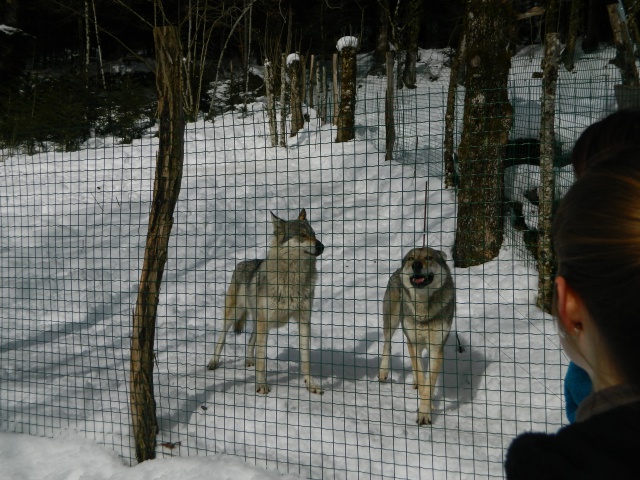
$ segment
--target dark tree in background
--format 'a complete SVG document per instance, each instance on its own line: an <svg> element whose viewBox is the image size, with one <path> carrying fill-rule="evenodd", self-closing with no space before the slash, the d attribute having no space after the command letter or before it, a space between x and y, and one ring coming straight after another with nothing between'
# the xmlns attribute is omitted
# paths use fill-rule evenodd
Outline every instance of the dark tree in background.
<svg viewBox="0 0 640 480"><path fill-rule="evenodd" d="M408 10L406 26L405 27L407 31L406 36L406 46L405 63L402 78L404 85L409 88L416 88L417 80L416 67L418 55L418 43L420 31L422 7L423 0L408 0L407 8Z"/></svg>
<svg viewBox="0 0 640 480"><path fill-rule="evenodd" d="M356 74L357 64L356 59L357 43L353 42L343 47L340 52L341 67L341 71L339 113L336 122L337 132L336 142L345 142L355 138L355 107L356 85Z"/></svg>
<svg viewBox="0 0 640 480"><path fill-rule="evenodd" d="M503 173L502 160L512 121L512 111L507 92L507 83L511 60L509 45L511 33L515 23L515 17L509 2L504 0L475 0L469 2L465 22L466 56L465 105L462 136L458 151L460 176L457 225L453 255L456 267L467 267L484 263L496 257L501 247L503 238L503 217L502 210L503 188Z"/></svg>
<svg viewBox="0 0 640 480"><path fill-rule="evenodd" d="M290 136L295 136L304 126L304 121L302 109L301 86L301 60L300 55L296 54L288 60L287 68L290 81L290 101L291 119Z"/></svg>

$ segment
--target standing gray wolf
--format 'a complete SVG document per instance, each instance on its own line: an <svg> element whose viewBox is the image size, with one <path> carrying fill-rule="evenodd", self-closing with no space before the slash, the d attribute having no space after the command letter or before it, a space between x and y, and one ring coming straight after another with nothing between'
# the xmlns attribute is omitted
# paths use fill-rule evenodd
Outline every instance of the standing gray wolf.
<svg viewBox="0 0 640 480"><path fill-rule="evenodd" d="M384 381L388 379L391 349L391 340L401 322L405 334L412 365L414 388L418 389L420 400L417 421L419 425L431 424L432 398L433 390L443 363L443 348L449 335L455 307L455 291L450 271L445 261L447 254L427 247L413 249L402 259L402 267L395 271L388 282L383 301L384 345L379 372L379 380ZM429 365L429 375L426 377L422 356L424 349L428 349Z"/></svg>
<svg viewBox="0 0 640 480"><path fill-rule="evenodd" d="M298 322L299 330L301 368L307 388L312 393L322 394L324 390L311 379L309 362L310 340L310 320L317 274L316 259L324 250L324 246L318 239L306 219L306 211L302 209L297 219L289 221L282 220L272 213L273 238L265 259L250 260L239 263L234 271L225 299L224 326L216 345L214 354L207 368L212 370L218 367L227 332L233 323L236 334L242 331L248 314L254 319L254 329L249 341L246 366L256 366L256 393L267 394L271 390L266 382L266 349L269 330L285 324L292 318Z"/></svg>

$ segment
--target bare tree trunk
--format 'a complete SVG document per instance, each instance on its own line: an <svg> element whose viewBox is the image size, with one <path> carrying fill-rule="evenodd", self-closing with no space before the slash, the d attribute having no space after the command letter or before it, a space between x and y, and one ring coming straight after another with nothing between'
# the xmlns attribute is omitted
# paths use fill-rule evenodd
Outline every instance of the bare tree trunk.
<svg viewBox="0 0 640 480"><path fill-rule="evenodd" d="M389 0L378 0L377 8L378 16L378 32L375 53L375 57L378 62L382 63L387 61L387 52L389 52Z"/></svg>
<svg viewBox="0 0 640 480"><path fill-rule="evenodd" d="M307 104L306 99L306 57L301 55L300 58L300 75L299 79L300 91L300 100L302 105Z"/></svg>
<svg viewBox="0 0 640 480"><path fill-rule="evenodd" d="M265 69L265 75L267 106L267 114L269 129L269 134L271 142L271 146L274 147L278 146L278 136L276 114L275 89L275 77L274 68L270 61L266 60L264 65Z"/></svg>
<svg viewBox="0 0 640 480"><path fill-rule="evenodd" d="M339 113L336 124L337 128L337 132L336 143L345 142L355 139L355 113L356 91L356 47L349 46L342 49L341 54L341 76Z"/></svg>
<svg viewBox="0 0 640 480"><path fill-rule="evenodd" d="M249 68L250 56L252 37L252 12L253 0L250 0L249 6L245 6L245 8L248 8L247 23L248 23L247 30L247 41L245 57L245 83L244 87L245 91L245 95L249 90ZM246 100L246 94L245 97Z"/></svg>
<svg viewBox="0 0 640 480"><path fill-rule="evenodd" d="M90 57L90 30L89 7L88 0L85 0L84 5L85 34L85 62L84 66L85 82L85 87L88 88L89 75Z"/></svg>
<svg viewBox="0 0 640 480"><path fill-rule="evenodd" d="M548 33L546 37L543 73L543 88L540 135L540 154L541 186L539 190L539 214L538 229L540 233L538 244L538 270L539 276L537 306L550 314L553 290L553 278L555 270L555 261L551 238L551 234L554 194L554 176L553 172L554 150L554 126L556 91L558 72L558 63L561 45L557 33Z"/></svg>
<svg viewBox="0 0 640 480"><path fill-rule="evenodd" d="M622 81L623 85L632 86L640 86L640 78L635 60L633 49L626 22L620 12L618 4L609 4L607 7L616 45L617 54L616 61L621 73Z"/></svg>
<svg viewBox="0 0 640 480"><path fill-rule="evenodd" d="M555 32L556 34L559 30L560 8L560 0L548 0L544 19L545 23L545 34Z"/></svg>
<svg viewBox="0 0 640 480"><path fill-rule="evenodd" d="M327 85L327 75L326 66L323 65L321 69L321 78L319 82L320 86L319 88L320 100L319 99L320 106L319 113L322 125L325 125L327 122L327 104L328 100ZM320 68L317 70L320 71Z"/></svg>
<svg viewBox="0 0 640 480"><path fill-rule="evenodd" d="M133 318L133 327L131 341L130 396L132 424L135 443L136 457L139 462L155 458L156 437L158 430L153 385L154 348L156 319L161 283L168 252L168 245L173 222L173 213L179 194L182 176L184 132L184 115L182 103L181 72L182 62L174 60L182 57L178 37L174 27L162 27L153 29L156 48L159 130L159 146L155 176L153 199L150 215L143 266Z"/></svg>
<svg viewBox="0 0 640 480"><path fill-rule="evenodd" d="M333 62L333 116L332 123L337 124L337 119L339 115L339 91L340 87L338 81L338 54L334 53L332 58Z"/></svg>
<svg viewBox="0 0 640 480"><path fill-rule="evenodd" d="M101 48L97 18L95 3L95 0L92 0L93 13L95 34L96 38L96 44L98 57L99 67L102 83L103 89L107 90L106 89L106 81L104 72L104 68Z"/></svg>
<svg viewBox="0 0 640 480"><path fill-rule="evenodd" d="M223 46L220 51L220 55L217 63L215 79L213 83L213 91L211 97L210 112L214 112L214 104L216 97L216 91L218 83L218 79L221 65L226 51L227 46L229 42L233 36L238 25L243 18L246 13L250 10L253 4L256 0L251 0L248 6L245 7L241 13L232 26ZM210 36L210 32L205 44L207 46ZM206 53L206 51L202 53Z"/></svg>
<svg viewBox="0 0 640 480"><path fill-rule="evenodd" d="M457 92L457 86L460 79L460 70L465 61L466 47L466 43L465 36L462 34L458 50L452 58L447 98L447 104L445 118L444 158L445 174L445 186L450 189L456 185L456 176L454 160L454 142L455 116Z"/></svg>
<svg viewBox="0 0 640 480"><path fill-rule="evenodd" d="M316 73L315 66L315 56L312 54L310 58L309 84L309 98L308 102L309 108L314 109L314 97L315 93L316 81L317 81L315 71Z"/></svg>
<svg viewBox="0 0 640 480"><path fill-rule="evenodd" d="M407 22L405 27L407 30L407 49L402 77L404 85L408 88L416 88L417 80L416 68L418 53L418 41L420 30L420 25L422 6L423 0L409 0L407 7Z"/></svg>
<svg viewBox="0 0 640 480"><path fill-rule="evenodd" d="M587 11L586 29L582 44L582 48L585 53L589 53L594 51L598 48L599 40L599 24L600 26L598 7L602 7L600 0L588 0ZM558 0L553 0L557 2Z"/></svg>
<svg viewBox="0 0 640 480"><path fill-rule="evenodd" d="M385 161L393 160L393 150L395 143L396 136L395 129L394 106L394 99L395 95L394 88L394 53L389 51L387 54L386 66L387 78L387 83L385 99Z"/></svg>
<svg viewBox="0 0 640 480"><path fill-rule="evenodd" d="M630 0L624 0L625 7L627 15L627 23L629 32L632 37L634 42L637 47L640 47L640 32L637 24L636 17L640 8L640 0L634 0L629 6Z"/></svg>
<svg viewBox="0 0 640 480"><path fill-rule="evenodd" d="M301 65L300 56L298 59L291 61L288 66L290 81L290 99L291 121L290 136L293 137L304 127L304 121L302 113L300 85L300 75Z"/></svg>
<svg viewBox="0 0 640 480"><path fill-rule="evenodd" d="M281 84L280 97L280 109L281 113L280 126L280 146L285 147L287 146L286 137L286 118L287 114L286 103L286 61L287 55L282 53L281 62L281 79L280 86Z"/></svg>
<svg viewBox="0 0 640 480"><path fill-rule="evenodd" d="M572 71L574 67L575 50L577 41L578 31L581 23L583 6L583 0L572 0L571 5L571 10L568 37L566 43L565 49L562 55L565 68L569 71Z"/></svg>
<svg viewBox="0 0 640 480"><path fill-rule="evenodd" d="M509 31L516 20L509 2L502 0L475 0L467 3L467 15L465 25L465 33L467 45L465 91L465 105L462 138L458 151L459 157L460 183L458 191L458 204L457 227L453 253L455 266L464 268L485 263L498 255L503 239L503 170L502 161L512 121L512 111L507 92L507 83L511 60L508 48L508 35L495 33Z"/></svg>

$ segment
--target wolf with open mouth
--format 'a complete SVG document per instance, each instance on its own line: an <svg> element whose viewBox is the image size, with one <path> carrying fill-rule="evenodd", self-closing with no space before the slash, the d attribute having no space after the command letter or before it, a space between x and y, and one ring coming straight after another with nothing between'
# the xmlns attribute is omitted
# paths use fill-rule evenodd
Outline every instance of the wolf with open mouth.
<svg viewBox="0 0 640 480"><path fill-rule="evenodd" d="M379 380L384 381L388 379L391 353L391 340L399 325L402 324L412 362L414 388L418 389L420 399L417 423L421 425L431 424L432 398L434 388L443 363L443 348L449 336L455 309L455 289L450 270L446 263L446 253L427 247L411 249L402 260L402 266L392 274L387 286L383 301L384 345L379 371ZM429 375L425 374L422 352L428 350L429 364Z"/></svg>

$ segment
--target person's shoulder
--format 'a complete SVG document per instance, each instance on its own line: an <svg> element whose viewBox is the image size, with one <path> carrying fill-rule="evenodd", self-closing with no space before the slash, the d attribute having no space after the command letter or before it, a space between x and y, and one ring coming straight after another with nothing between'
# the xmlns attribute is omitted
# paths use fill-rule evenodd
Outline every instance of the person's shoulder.
<svg viewBox="0 0 640 480"><path fill-rule="evenodd" d="M519 436L509 446L505 459L505 470L507 479L568 479L633 478L624 476L630 473L640 471L640 459L636 454L640 449L640 408L640 404L615 408L611 411L596 415L585 421L563 427L556 434L536 433L526 433Z"/></svg>
<svg viewBox="0 0 640 480"><path fill-rule="evenodd" d="M546 478L547 479L555 479L566 478L565 460L561 456L556 444L557 439L556 435L532 432L520 435L513 441L508 449L505 460L505 468L506 478L522 480Z"/></svg>

